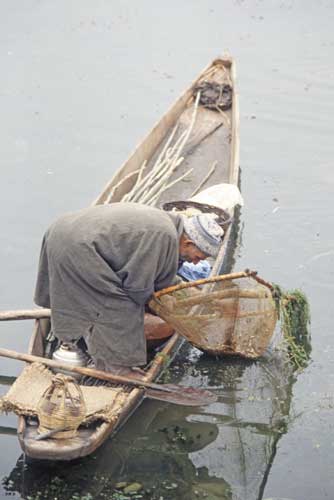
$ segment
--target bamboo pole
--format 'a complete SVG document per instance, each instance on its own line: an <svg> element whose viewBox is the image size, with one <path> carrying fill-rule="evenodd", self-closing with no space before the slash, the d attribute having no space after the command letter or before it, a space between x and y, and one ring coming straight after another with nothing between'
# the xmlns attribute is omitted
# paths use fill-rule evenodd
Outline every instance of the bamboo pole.
<svg viewBox="0 0 334 500"><path fill-rule="evenodd" d="M245 271L243 272L233 273L224 275L216 276L195 281L181 284L166 288L159 291L154 294L154 298L158 298L163 295L167 294L187 288L193 287L215 282L241 278L245 278L253 275L251 271Z"/></svg>
<svg viewBox="0 0 334 500"><path fill-rule="evenodd" d="M22 310L18 310L4 311L0 312L0 321L22 320L29 319L35 319L50 318L51 314L51 310L44 308L42 309Z"/></svg>
<svg viewBox="0 0 334 500"><path fill-rule="evenodd" d="M259 283L267 287L272 291L274 290L274 288L271 283L268 282L258 276L256 272L254 272L253 274L252 272L252 277Z"/></svg>
<svg viewBox="0 0 334 500"><path fill-rule="evenodd" d="M163 289L153 294L153 298L158 298L163 295L171 293L187 288L194 287L217 282L236 279L241 278L251 277L261 284L267 287L272 291L274 289L272 285L261 278L257 276L257 271L253 271L246 269L245 271L222 275L215 276L191 282L184 283Z"/></svg>
<svg viewBox="0 0 334 500"><path fill-rule="evenodd" d="M36 362L41 363L52 368L74 372L79 374L113 382L130 385L162 390L162 391L171 392L169 388L162 385L148 382L141 380L114 374L100 370L98 370L91 368L73 366L46 358L42 357L18 352L0 348L0 356L5 357L25 362L33 363Z"/></svg>
<svg viewBox="0 0 334 500"><path fill-rule="evenodd" d="M151 398L182 405L202 405L209 404L217 400L216 395L205 389L168 384L157 384L152 382L148 382L142 379L136 379L131 377L127 377L100 370L89 368L70 365L42 357L18 352L0 348L0 356L25 362L34 363L42 363L45 365L58 370L64 370L99 379L108 381L114 383L133 386L141 389L145 389L145 395Z"/></svg>

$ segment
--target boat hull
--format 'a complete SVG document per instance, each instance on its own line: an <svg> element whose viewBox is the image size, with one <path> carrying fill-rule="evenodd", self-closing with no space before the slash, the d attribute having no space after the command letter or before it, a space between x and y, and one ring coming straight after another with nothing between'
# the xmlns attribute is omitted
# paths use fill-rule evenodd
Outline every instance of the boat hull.
<svg viewBox="0 0 334 500"><path fill-rule="evenodd" d="M219 79L228 76L232 89L232 106L220 119L217 112L201 108L184 163L178 175L190 166L194 169L191 179L188 183L178 182L175 187L162 195L158 205L160 207L166 202L177 199L187 199L198 185L213 161L217 161L218 166L210 180L206 183L204 187L223 182L238 185L239 179L239 119L238 98L235 86L235 66L232 58L221 58L213 61L196 79L155 126L105 187L93 205L120 201L134 186L135 178L132 174L146 161L152 164L159 153L176 122L187 122L190 104L194 99L193 92L196 85L208 77ZM116 423L97 423L87 428L80 428L76 437L64 440L56 440L36 441L37 425L26 417L19 417L18 438L23 451L28 457L47 460L71 460L91 454L107 439L117 432L143 401L145 395L142 389L127 389L128 396ZM162 350L154 357L146 371L145 381L153 381L157 379L176 355L183 341L175 332L165 344ZM211 275L230 271L233 262L232 258L234 247L235 222L229 226L225 234L223 243L217 258L213 264ZM44 340L50 328L49 319L41 319L36 321L28 352L40 356L44 356Z"/></svg>

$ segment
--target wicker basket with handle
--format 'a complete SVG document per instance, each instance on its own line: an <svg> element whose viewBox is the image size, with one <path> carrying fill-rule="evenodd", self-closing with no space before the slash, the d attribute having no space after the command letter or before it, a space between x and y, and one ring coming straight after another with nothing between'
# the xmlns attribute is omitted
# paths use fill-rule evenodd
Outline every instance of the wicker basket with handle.
<svg viewBox="0 0 334 500"><path fill-rule="evenodd" d="M64 439L74 437L80 424L84 419L86 412L86 408L84 398L80 387L73 378L62 374L57 374L43 394L39 402L38 407L39 426L38 431L40 434L57 429L63 429L51 435L55 439Z"/></svg>

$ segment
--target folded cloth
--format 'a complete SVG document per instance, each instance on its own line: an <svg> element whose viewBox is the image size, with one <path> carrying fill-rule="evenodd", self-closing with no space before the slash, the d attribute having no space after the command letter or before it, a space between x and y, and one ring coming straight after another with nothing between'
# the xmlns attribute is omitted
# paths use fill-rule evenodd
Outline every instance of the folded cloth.
<svg viewBox="0 0 334 500"><path fill-rule="evenodd" d="M211 271L211 266L207 261L203 260L196 264L185 262L178 271L178 275L187 281L195 281L201 279L207 278Z"/></svg>

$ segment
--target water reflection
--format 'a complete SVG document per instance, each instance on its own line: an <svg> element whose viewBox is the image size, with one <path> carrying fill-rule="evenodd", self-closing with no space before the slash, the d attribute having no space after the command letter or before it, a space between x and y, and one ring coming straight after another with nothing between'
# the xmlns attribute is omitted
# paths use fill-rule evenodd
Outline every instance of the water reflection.
<svg viewBox="0 0 334 500"><path fill-rule="evenodd" d="M219 498L227 499L231 498L228 486L225 481L210 477L208 469L195 467L191 459L191 453L204 449L217 438L218 430L214 423L186 421L191 412L184 408L171 407L168 412L160 405L153 402L144 405L135 416L136 422L131 422L114 441L109 440L96 455L75 462L69 467L56 463L48 464L37 462L26 463L22 455L10 475L2 483L7 492L19 492L23 497L72 499L86 495L87 498L111 498L116 484L121 481L130 482L139 481L145 489L141 498L178 498L193 499L196 491L202 488L201 483L207 484L207 488L216 491L219 487ZM221 496L224 491L228 493Z"/></svg>
<svg viewBox="0 0 334 500"><path fill-rule="evenodd" d="M214 447L206 449L205 453L193 453L192 460L196 467L208 466L211 476L224 479L231 489L233 499L257 499L262 497L267 477L276 452L277 441L287 430L291 400L292 386L294 380L292 368L286 364L286 357L277 355L257 362L247 362L239 360L221 361L217 368L213 360L203 359L196 366L196 380L202 379L202 384L216 387L220 395L219 403L203 410L202 418L214 420L217 424L219 430ZM198 371L197 366L201 366L202 376ZM189 376L185 379L190 382Z"/></svg>
<svg viewBox="0 0 334 500"><path fill-rule="evenodd" d="M156 500L205 498L209 500L257 500L262 498L267 479L276 453L277 444L281 436L286 433L291 419L290 410L293 383L296 379L293 369L287 362L286 355L275 353L260 361L252 362L237 359L217 360L205 356L194 349L185 347L170 374L173 381L196 386L209 387L219 395L218 402L204 408L190 408L147 401L115 438L109 441L93 456L66 465L57 463L49 464L35 462L27 463L22 455L8 477L4 479L3 486L7 493L18 492L22 498L30 497L35 499L60 498L65 500L81 498L110 499L128 498L116 492L116 485L120 482L132 483L139 482L143 487L139 494L130 497Z"/></svg>

